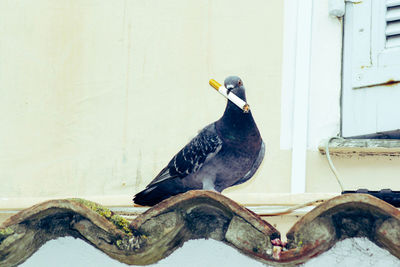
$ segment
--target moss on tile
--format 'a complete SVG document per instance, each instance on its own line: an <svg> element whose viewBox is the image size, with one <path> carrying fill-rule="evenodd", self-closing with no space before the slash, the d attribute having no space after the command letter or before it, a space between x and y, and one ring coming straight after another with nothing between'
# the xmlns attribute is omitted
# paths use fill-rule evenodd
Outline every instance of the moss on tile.
<svg viewBox="0 0 400 267"><path fill-rule="evenodd" d="M129 228L129 221L122 217L113 213L111 210L97 203L88 200L77 198L72 198L74 199L69 199L71 200L82 204L89 208L113 223L118 228L122 230L129 235L132 235L132 231Z"/></svg>
<svg viewBox="0 0 400 267"><path fill-rule="evenodd" d="M14 230L12 228L8 227L5 228L1 229L0 230L0 238L3 238L8 236L14 233Z"/></svg>
<svg viewBox="0 0 400 267"><path fill-rule="evenodd" d="M124 230L127 234L132 234L131 230L129 228L129 221L122 217L114 214L115 215L112 215L110 219L114 224L115 225L120 229Z"/></svg>

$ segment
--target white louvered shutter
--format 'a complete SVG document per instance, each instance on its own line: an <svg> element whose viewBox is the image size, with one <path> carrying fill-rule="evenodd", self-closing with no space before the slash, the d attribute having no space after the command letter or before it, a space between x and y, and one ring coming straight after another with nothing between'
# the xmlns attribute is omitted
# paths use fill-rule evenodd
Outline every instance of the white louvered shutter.
<svg viewBox="0 0 400 267"><path fill-rule="evenodd" d="M386 32L385 30L386 37L386 48L400 47L400 0L391 0L386 2L386 15L385 17L386 21Z"/></svg>
<svg viewBox="0 0 400 267"><path fill-rule="evenodd" d="M359 2L347 2L344 24L343 69L342 114L342 136L351 136L400 129L400 4L400 0L366 0Z"/></svg>

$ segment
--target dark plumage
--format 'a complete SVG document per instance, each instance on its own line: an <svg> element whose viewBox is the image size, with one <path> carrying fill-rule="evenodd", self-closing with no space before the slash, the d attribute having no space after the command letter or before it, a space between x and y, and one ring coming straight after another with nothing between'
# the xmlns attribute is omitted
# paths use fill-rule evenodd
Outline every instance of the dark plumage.
<svg viewBox="0 0 400 267"><path fill-rule="evenodd" d="M220 192L230 186L241 184L252 177L261 163L264 156L264 145L258 129L252 116L251 112L245 113L229 100L224 113L220 119L202 129L199 134L174 156L168 164L143 191L136 194L133 200L136 204L152 206L165 199L177 194L196 189L214 190ZM225 87L246 102L245 89L240 77L232 76L225 79Z"/></svg>

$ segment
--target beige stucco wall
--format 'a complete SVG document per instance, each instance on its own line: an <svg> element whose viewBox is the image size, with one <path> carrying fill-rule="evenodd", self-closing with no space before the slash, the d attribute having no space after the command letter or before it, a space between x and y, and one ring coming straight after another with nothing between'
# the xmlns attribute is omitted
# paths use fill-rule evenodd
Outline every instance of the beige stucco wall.
<svg viewBox="0 0 400 267"><path fill-rule="evenodd" d="M2 126L0 133L0 175L2 182L0 195L4 201L11 198L80 196L119 197L122 203L129 203L133 194L145 186L183 145L203 126L221 117L226 101L208 86L208 79L213 78L222 81L228 75L241 75L247 89L247 97L267 147L266 159L257 174L250 182L227 191L242 194L251 193L288 192L290 187L290 152L279 149L281 59L282 55L283 1L230 1L226 0L210 1L157 1L153 0L119 1L68 1L39 0L35 1L0 1L0 92L0 119Z"/></svg>

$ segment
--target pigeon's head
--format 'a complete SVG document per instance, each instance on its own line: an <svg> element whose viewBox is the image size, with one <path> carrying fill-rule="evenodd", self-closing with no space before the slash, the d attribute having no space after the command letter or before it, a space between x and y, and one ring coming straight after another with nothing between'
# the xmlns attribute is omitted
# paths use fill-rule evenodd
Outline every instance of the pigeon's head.
<svg viewBox="0 0 400 267"><path fill-rule="evenodd" d="M224 84L225 88L227 89L228 93L232 92L233 93L240 98L245 101L246 101L245 90L243 83L240 77L236 76L230 76L225 79Z"/></svg>

